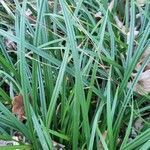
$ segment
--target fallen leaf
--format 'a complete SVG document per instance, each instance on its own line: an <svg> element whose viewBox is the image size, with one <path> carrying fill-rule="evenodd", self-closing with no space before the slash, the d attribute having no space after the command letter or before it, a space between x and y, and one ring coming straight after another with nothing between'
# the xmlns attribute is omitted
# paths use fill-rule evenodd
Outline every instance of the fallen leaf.
<svg viewBox="0 0 150 150"><path fill-rule="evenodd" d="M150 53L150 48L149 46L142 56L142 61L144 61L144 60ZM150 63L149 61L145 68L145 70L146 70L150 69Z"/></svg>
<svg viewBox="0 0 150 150"><path fill-rule="evenodd" d="M144 125L143 124L144 122L142 118L138 118L135 122L135 124L134 125L136 130L139 131L143 128Z"/></svg>
<svg viewBox="0 0 150 150"><path fill-rule="evenodd" d="M141 74L140 78L138 82L141 87L144 91L144 92L149 93L150 91L150 69L148 70L147 70Z"/></svg>
<svg viewBox="0 0 150 150"><path fill-rule="evenodd" d="M17 115L18 119L21 121L25 120L24 103L23 105L23 97L20 93L18 96L15 96L12 102L13 107L12 108L12 112Z"/></svg>
<svg viewBox="0 0 150 150"><path fill-rule="evenodd" d="M4 42L7 49L10 50L15 50L16 52L17 47L16 43L13 41L7 38L6 38ZM14 32L10 30L7 31L7 32L14 35Z"/></svg>
<svg viewBox="0 0 150 150"><path fill-rule="evenodd" d="M135 91L140 94L141 94L141 95L150 93L150 61L149 61L144 69L144 70L140 76L139 80L135 87L134 91ZM141 67L141 66L145 59L150 53L150 47L148 47L141 57L141 59L140 59L138 64L137 65L135 69L137 72ZM132 75L135 77L136 74ZM131 84L130 82L129 85Z"/></svg>

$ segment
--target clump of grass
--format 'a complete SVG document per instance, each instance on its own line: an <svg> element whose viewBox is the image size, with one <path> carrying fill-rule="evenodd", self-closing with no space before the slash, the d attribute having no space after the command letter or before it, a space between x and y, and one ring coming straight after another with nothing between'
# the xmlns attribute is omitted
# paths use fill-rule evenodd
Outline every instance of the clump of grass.
<svg viewBox="0 0 150 150"><path fill-rule="evenodd" d="M97 1L88 0L76 2L71 0L67 1L64 0L56 1L45 0L41 1L31 1L25 0L21 2L20 0L8 1L0 1L0 80L0 138L6 140L10 140L16 131L24 137L25 141L19 141L20 145L16 146L3 147L6 149L43 149L45 150L54 149L54 141L65 146L65 149L86 149L90 150L95 149L108 149L112 150L119 149L125 150L128 149L145 149L149 148L150 142L149 138L150 134L149 123L149 95L140 95L133 90L138 81L140 76L150 59L149 54L132 81L132 75L132 74L142 54L146 50L150 43L149 39L150 35L150 17L149 13L150 3L146 0L143 5L137 1L119 1L115 0L110 3L107 0ZM26 121L21 123L11 111L13 97L20 93L23 95L24 106ZM139 117L145 125L136 131L135 124ZM130 88L127 84L131 79L132 82ZM136 132L136 136L132 136L132 131ZM135 29L139 35L135 37ZM26 141L29 145L24 145ZM30 96L33 102L30 102Z"/></svg>

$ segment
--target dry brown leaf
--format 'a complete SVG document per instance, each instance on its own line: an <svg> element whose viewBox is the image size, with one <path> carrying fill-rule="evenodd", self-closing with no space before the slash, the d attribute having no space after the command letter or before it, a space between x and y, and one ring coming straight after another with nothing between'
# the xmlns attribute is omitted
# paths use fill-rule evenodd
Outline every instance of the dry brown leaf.
<svg viewBox="0 0 150 150"><path fill-rule="evenodd" d="M143 58L147 57L150 52L150 47L148 47L142 56L142 58L145 57Z"/></svg>
<svg viewBox="0 0 150 150"><path fill-rule="evenodd" d="M5 44L8 49L15 50L17 49L16 45L12 40L8 39L6 39L5 42Z"/></svg>
<svg viewBox="0 0 150 150"><path fill-rule="evenodd" d="M23 101L23 97L20 93L18 96L15 96L12 102L13 107L12 108L12 112L17 115L18 119L21 121L23 121L25 118L24 106Z"/></svg>
<svg viewBox="0 0 150 150"><path fill-rule="evenodd" d="M139 70L146 57L150 54L150 47L148 47L141 57L141 60L140 58L139 62L136 67L136 70ZM150 69L150 62L148 62L148 64L146 66L144 71Z"/></svg>
<svg viewBox="0 0 150 150"><path fill-rule="evenodd" d="M148 47L146 51L144 53L142 57L142 61L144 61L144 60L150 53L150 47ZM148 62L148 64L146 66L145 70L146 70L150 69L150 62Z"/></svg>
<svg viewBox="0 0 150 150"><path fill-rule="evenodd" d="M6 38L4 42L5 45L8 50L13 50L13 51L17 49L17 46L15 42L7 38ZM15 34L12 30L8 30L7 32L13 35Z"/></svg>
<svg viewBox="0 0 150 150"><path fill-rule="evenodd" d="M144 125L143 124L144 122L142 118L138 118L135 122L134 125L136 130L139 131L143 128Z"/></svg>
<svg viewBox="0 0 150 150"><path fill-rule="evenodd" d="M25 120L26 119L25 114L24 108L23 97L20 93L19 95L15 96L12 102L12 111L16 116L17 114L18 119L21 121ZM33 97L29 96L29 101L31 105L32 103L32 98Z"/></svg>
<svg viewBox="0 0 150 150"><path fill-rule="evenodd" d="M150 91L150 69L148 70L147 70L141 74L140 78L138 84L139 82L139 84L142 88L144 91L144 92L149 93Z"/></svg>
<svg viewBox="0 0 150 150"><path fill-rule="evenodd" d="M141 95L150 93L150 61L149 61L141 75L137 84L138 85L136 85L134 90L138 93L141 94ZM139 62L136 67L137 72L141 67L141 66L145 59L150 53L150 48L149 46L143 54L140 60L139 61ZM136 75L135 73L134 76Z"/></svg>

